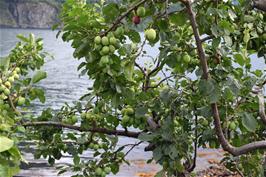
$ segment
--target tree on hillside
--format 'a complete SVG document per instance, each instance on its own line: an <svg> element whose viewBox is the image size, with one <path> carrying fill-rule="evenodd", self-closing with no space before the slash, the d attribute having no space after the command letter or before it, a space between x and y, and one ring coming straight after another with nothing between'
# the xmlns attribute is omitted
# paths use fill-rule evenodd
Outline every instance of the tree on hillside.
<svg viewBox="0 0 266 177"><path fill-rule="evenodd" d="M37 140L36 158L43 157L51 164L62 157L62 153L67 152L73 156L73 165L60 167L59 174L71 169L78 176L105 176L110 173L116 174L119 170L119 166L126 161L127 154L141 144L146 143L145 151L153 151L153 156L148 162L154 161L163 167L156 176L187 176L195 169L198 147L222 148L225 152L223 162L229 169L243 176L264 176L264 157L266 146L265 128L266 124L264 87L266 83L265 69L254 69L253 64L259 60L257 56L266 61L266 34L265 13L253 7L251 1L239 0L209 1L171 0L125 0L118 3L101 1L93 4L88 4L82 0L67 0L62 7L61 18L63 27L60 31L63 40L69 42L74 49L74 57L82 61L78 68L82 75L86 75L93 81L93 85L75 105L66 105L58 112L54 112L50 109L45 110L38 116L20 112L30 105L30 101L37 98L41 101L45 101L44 92L33 84L46 77L44 72L38 71L31 79L28 75L28 70L39 69L43 63L44 54L40 54L42 41L19 36L25 43L19 43L9 56L3 60L1 78L1 108L2 133L1 140L5 145L0 147L0 158L6 160L0 166L5 174L10 173L10 162L14 163L13 167L18 170L17 166L22 158L16 146L19 140ZM117 144L120 136L130 137L138 140L118 147ZM85 161L79 157L85 150L92 150L95 158ZM24 76L19 80L18 73Z"/></svg>

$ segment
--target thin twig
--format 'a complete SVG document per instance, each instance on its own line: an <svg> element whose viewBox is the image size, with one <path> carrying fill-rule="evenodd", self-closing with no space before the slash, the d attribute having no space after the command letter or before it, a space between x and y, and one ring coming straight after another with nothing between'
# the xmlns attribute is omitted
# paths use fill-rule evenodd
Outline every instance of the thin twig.
<svg viewBox="0 0 266 177"><path fill-rule="evenodd" d="M16 108L10 95L9 94L8 98L10 105L13 110L17 115L21 115L21 114Z"/></svg>
<svg viewBox="0 0 266 177"><path fill-rule="evenodd" d="M124 156L127 156L134 148L144 142L141 141L137 143L132 145L132 147L126 152Z"/></svg>
<svg viewBox="0 0 266 177"><path fill-rule="evenodd" d="M172 77L176 76L177 75L173 75L166 77L159 82L159 83L154 86L150 86L147 88L158 88L156 87L160 86L160 84L161 84L165 81Z"/></svg>

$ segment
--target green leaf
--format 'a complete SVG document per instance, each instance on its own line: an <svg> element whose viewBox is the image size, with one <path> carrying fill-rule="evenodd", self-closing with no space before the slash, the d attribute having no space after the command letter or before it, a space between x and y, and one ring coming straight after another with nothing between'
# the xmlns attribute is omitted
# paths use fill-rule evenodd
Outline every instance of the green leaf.
<svg viewBox="0 0 266 177"><path fill-rule="evenodd" d="M146 141L151 141L155 139L155 138L159 136L156 134L141 133L138 137L139 140Z"/></svg>
<svg viewBox="0 0 266 177"><path fill-rule="evenodd" d="M80 161L80 157L77 155L75 155L73 160L74 164L75 165L79 165Z"/></svg>
<svg viewBox="0 0 266 177"><path fill-rule="evenodd" d="M245 59L243 55L238 53L239 54L235 54L234 56L235 60L240 66L244 66L245 62L246 63Z"/></svg>
<svg viewBox="0 0 266 177"><path fill-rule="evenodd" d="M43 79L45 79L47 77L47 73L43 71L37 71L33 77L32 78L32 83L36 83Z"/></svg>
<svg viewBox="0 0 266 177"><path fill-rule="evenodd" d="M224 36L225 43L229 46L232 46L232 40L230 36Z"/></svg>
<svg viewBox="0 0 266 177"><path fill-rule="evenodd" d="M158 172L155 176L156 177L164 177L164 170L162 170Z"/></svg>
<svg viewBox="0 0 266 177"><path fill-rule="evenodd" d="M5 72L8 70L10 62L10 58L8 57L0 57L0 71Z"/></svg>
<svg viewBox="0 0 266 177"><path fill-rule="evenodd" d="M239 80L236 80L233 76L229 76L227 79L226 83L224 84L229 87L232 92L232 94L233 92L235 96L238 95L240 88L241 90L241 86L238 81Z"/></svg>
<svg viewBox="0 0 266 177"><path fill-rule="evenodd" d="M0 164L0 176L3 177L11 177L11 175L9 173L9 166L4 166Z"/></svg>
<svg viewBox="0 0 266 177"><path fill-rule="evenodd" d="M244 21L247 22L252 22L256 19L252 16L250 15L245 15L244 17Z"/></svg>
<svg viewBox="0 0 266 177"><path fill-rule="evenodd" d="M24 42L29 42L29 39L24 36L25 35L19 34L18 33L17 38Z"/></svg>
<svg viewBox="0 0 266 177"><path fill-rule="evenodd" d="M199 89L202 94L206 96L210 94L215 88L213 81L214 80L209 79L209 80L202 79L201 81L200 79L199 85Z"/></svg>
<svg viewBox="0 0 266 177"><path fill-rule="evenodd" d="M232 32L234 31L233 25L228 21L227 20L223 20L219 22L219 28L224 31L226 35L228 35Z"/></svg>
<svg viewBox="0 0 266 177"><path fill-rule="evenodd" d="M212 25L211 27L211 31L214 36L217 37L219 36L219 30L217 26L218 25Z"/></svg>
<svg viewBox="0 0 266 177"><path fill-rule="evenodd" d="M135 111L135 116L138 118L144 117L148 110L147 108L143 106L144 107L137 107Z"/></svg>
<svg viewBox="0 0 266 177"><path fill-rule="evenodd" d="M6 137L2 136L0 136L0 152L4 152L4 151L8 150L13 147L14 143L14 141Z"/></svg>
<svg viewBox="0 0 266 177"><path fill-rule="evenodd" d="M130 29L128 33L127 34L130 39L131 41L132 39L132 42L136 43L140 43L141 42L141 38L139 32L138 32L134 30Z"/></svg>
<svg viewBox="0 0 266 177"><path fill-rule="evenodd" d="M45 101L46 100L44 91L41 89L36 88L32 88L29 93L30 99L33 100L37 98L39 99L41 103L44 103Z"/></svg>
<svg viewBox="0 0 266 177"><path fill-rule="evenodd" d="M243 40L245 43L249 43L247 42L251 39L250 38L249 30L244 30L244 35Z"/></svg>
<svg viewBox="0 0 266 177"><path fill-rule="evenodd" d="M212 103L217 103L219 101L221 94L221 93L218 87L214 87L216 88L211 92L210 91L210 95L208 97L209 102Z"/></svg>
<svg viewBox="0 0 266 177"><path fill-rule="evenodd" d="M172 14L169 18L170 18L170 22L176 24L174 25L183 26L187 21L187 17L186 13L179 12L179 13Z"/></svg>
<svg viewBox="0 0 266 177"><path fill-rule="evenodd" d="M158 148L157 146L153 152L153 157L155 161L158 161L162 158L163 154L161 147L159 146Z"/></svg>
<svg viewBox="0 0 266 177"><path fill-rule="evenodd" d="M221 38L214 38L212 42L212 47L213 49L217 49L221 41Z"/></svg>
<svg viewBox="0 0 266 177"><path fill-rule="evenodd" d="M104 6L102 11L105 17L106 17L105 19L109 22L113 22L120 13L118 7L118 5L114 3L110 3Z"/></svg>
<svg viewBox="0 0 266 177"><path fill-rule="evenodd" d="M246 113L243 113L241 117L242 117L242 123L243 125L248 131L253 132L255 131L258 126L258 124L257 120L253 117L254 116L250 114L245 112Z"/></svg>
<svg viewBox="0 0 266 177"><path fill-rule="evenodd" d="M169 29L168 25L168 21L164 19L160 20L157 22L159 27L161 31L167 31Z"/></svg>
<svg viewBox="0 0 266 177"><path fill-rule="evenodd" d="M133 76L134 68L134 62L130 62L125 65L125 69L124 72L126 77L129 81L133 81L132 76Z"/></svg>

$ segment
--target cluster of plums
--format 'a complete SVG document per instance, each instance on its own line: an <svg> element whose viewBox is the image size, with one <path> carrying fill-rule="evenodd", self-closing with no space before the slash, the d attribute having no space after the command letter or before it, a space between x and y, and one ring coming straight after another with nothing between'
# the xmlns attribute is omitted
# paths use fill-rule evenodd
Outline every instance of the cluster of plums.
<svg viewBox="0 0 266 177"><path fill-rule="evenodd" d="M132 22L136 25L140 24L141 20L141 17L144 17L146 14L146 9L143 7L138 7L138 8L135 15L132 17Z"/></svg>
<svg viewBox="0 0 266 177"><path fill-rule="evenodd" d="M6 77L7 78L0 78L0 100L6 100L7 98L11 93L10 88L11 90L12 85L14 82L14 81L19 79L19 73L21 72L20 68L17 67L11 71ZM17 101L17 105L22 106L24 103L25 105L25 98L20 96L15 100Z"/></svg>
<svg viewBox="0 0 266 177"><path fill-rule="evenodd" d="M124 127L128 127L133 126L135 128L144 129L146 124L146 117L137 117L136 118L134 109L129 106L126 107L121 110L122 117L121 121L121 125Z"/></svg>
<svg viewBox="0 0 266 177"><path fill-rule="evenodd" d="M95 170L95 174L100 177L104 177L108 174L111 173L111 168L110 167L106 167L102 168L101 167L97 167Z"/></svg>
<svg viewBox="0 0 266 177"><path fill-rule="evenodd" d="M100 62L100 66L104 66L108 64L110 64L111 60L110 59L110 55L114 54L115 51L120 48L120 42L118 39L120 36L124 34L124 30L122 27L118 27L115 32L111 32L106 36L100 37L102 36L97 36L94 38L95 48L99 53L101 56Z"/></svg>
<svg viewBox="0 0 266 177"><path fill-rule="evenodd" d="M146 13L146 9L143 7L138 7L138 9L137 9L135 14L132 18L132 22L136 25L140 24L141 20L141 18L145 17ZM156 31L154 29L150 28L151 29L147 29L145 32L145 38L149 41L154 41L156 38Z"/></svg>

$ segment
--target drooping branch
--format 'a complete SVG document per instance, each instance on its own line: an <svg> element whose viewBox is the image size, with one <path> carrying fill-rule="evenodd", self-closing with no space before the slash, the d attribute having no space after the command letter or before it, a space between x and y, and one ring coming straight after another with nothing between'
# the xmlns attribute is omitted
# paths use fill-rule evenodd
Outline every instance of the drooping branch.
<svg viewBox="0 0 266 177"><path fill-rule="evenodd" d="M230 153L235 156L237 156L248 153L255 150L264 149L266 148L266 141L258 141L247 144L240 147L235 147L229 144L229 143L226 139L223 133L222 127L221 125L219 113L218 109L217 104L213 104L211 105L212 109L214 118L214 123L216 131L216 133L221 144L224 150L229 152Z"/></svg>
<svg viewBox="0 0 266 177"><path fill-rule="evenodd" d="M141 132L136 132L120 130L112 130L104 128L94 127L96 128L83 128L79 126L71 125L66 124L58 122L52 122L46 121L48 122L27 122L22 124L23 126L28 127L33 127L50 126L60 128L65 128L73 130L81 131L82 132L86 132L101 133L111 135L124 136L134 138L138 138L138 137Z"/></svg>
<svg viewBox="0 0 266 177"><path fill-rule="evenodd" d="M233 155L237 156L248 153L255 150L261 149L265 149L266 147L266 141L258 141L247 144L240 147L235 147L230 144L225 137L222 128L217 103L212 103L211 106L214 120L214 124L219 142L221 143L222 148L226 151L227 151ZM190 20L196 42L198 53L200 60L201 66L203 70L203 79L209 80L208 65L206 59L205 52L203 48L197 24L196 19L195 13L192 8L192 4L190 0L184 1L186 0L181 0L186 7Z"/></svg>

